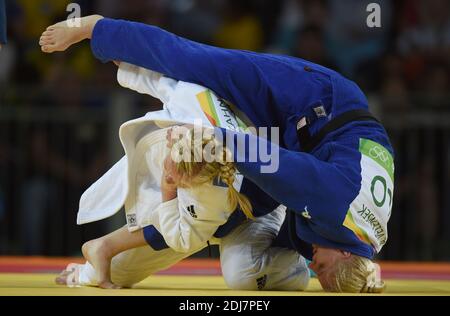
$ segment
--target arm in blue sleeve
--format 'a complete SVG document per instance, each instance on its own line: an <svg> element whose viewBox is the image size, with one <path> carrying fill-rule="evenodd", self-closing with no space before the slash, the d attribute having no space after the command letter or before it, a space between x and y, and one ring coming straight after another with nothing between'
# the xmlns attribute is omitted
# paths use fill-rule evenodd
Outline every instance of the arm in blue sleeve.
<svg viewBox="0 0 450 316"><path fill-rule="evenodd" d="M245 112L252 107L254 112L257 107L267 103L270 95L263 72L257 64L253 62L256 57L253 53L241 51L223 49L198 43L176 36L157 27L129 21L106 19L102 19L96 25L92 34L91 47L95 56L102 61L108 61L119 60L158 72L178 80L199 84L209 88L223 98L233 103Z"/></svg>
<svg viewBox="0 0 450 316"><path fill-rule="evenodd" d="M348 169L346 159L353 159L350 155L343 159L342 163L338 161L332 162L323 161L310 154L288 150L257 136L238 133L221 129L221 136L226 135L227 147L232 151L238 170L247 178L278 202L293 210L302 211L306 206L321 205L320 209L328 209L323 205L329 205L329 211L343 205L347 207L355 197L359 189L360 178L356 170ZM262 155L258 154L258 159L254 159L257 153L267 152L270 160L265 158L261 159ZM271 163L272 167L267 169ZM233 137L231 142L229 137Z"/></svg>

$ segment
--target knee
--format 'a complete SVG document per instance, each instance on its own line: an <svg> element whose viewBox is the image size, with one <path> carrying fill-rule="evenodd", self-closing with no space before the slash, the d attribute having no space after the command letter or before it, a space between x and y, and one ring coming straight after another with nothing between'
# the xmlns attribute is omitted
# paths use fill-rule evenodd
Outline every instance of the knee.
<svg viewBox="0 0 450 316"><path fill-rule="evenodd" d="M251 273L249 272L235 271L231 273L224 273L224 279L227 286L232 290L251 291L271 290L276 291L303 291L307 289L310 278L307 270L303 273L284 278L280 278L279 275L262 270L257 272Z"/></svg>
<svg viewBox="0 0 450 316"><path fill-rule="evenodd" d="M242 290L255 291L264 288L267 277L259 267L254 263L248 265L238 264L239 260L233 260L227 264L222 266L222 271L225 282L228 287L233 290Z"/></svg>
<svg viewBox="0 0 450 316"><path fill-rule="evenodd" d="M268 276L263 276L260 278L258 278L254 275L243 275L238 273L232 274L224 275L225 282L228 288L233 290L250 291L256 291L262 289L263 286L258 284L258 280L260 280L259 282L264 282L264 279Z"/></svg>
<svg viewBox="0 0 450 316"><path fill-rule="evenodd" d="M269 265L264 259L248 260L249 258L245 256L231 256L230 260L222 260L222 271L225 282L228 287L233 290L257 291L260 290L295 291L301 291L306 289L310 280L309 271L304 261L278 262L285 268L280 268L280 266Z"/></svg>

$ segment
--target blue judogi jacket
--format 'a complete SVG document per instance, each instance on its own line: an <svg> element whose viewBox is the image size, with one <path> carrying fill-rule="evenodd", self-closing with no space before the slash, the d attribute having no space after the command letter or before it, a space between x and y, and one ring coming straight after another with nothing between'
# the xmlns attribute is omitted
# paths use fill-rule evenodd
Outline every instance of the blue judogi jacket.
<svg viewBox="0 0 450 316"><path fill-rule="evenodd" d="M6 13L5 0L0 0L0 44L6 44L7 40L7 36L6 19Z"/></svg>
<svg viewBox="0 0 450 316"><path fill-rule="evenodd" d="M255 148L243 151L238 148L257 136L247 135L244 141L237 137L235 143L235 158L244 158L242 163L237 163L237 168L246 178L241 190L251 200L256 216L266 215L281 203L292 210L291 227L284 225L277 244L296 249L308 258L312 258L311 243L345 250L364 257L373 258L374 248L362 241L350 230L342 225L350 204L357 195L361 186L360 154L358 150L359 137L364 137L380 143L393 153L388 138L382 126L375 122L355 122L329 134L311 153L303 153L297 135L297 125L302 117L308 117L310 121L310 131L313 135L334 117L353 109L368 109L368 101L357 85L331 70L299 58L217 48L190 41L153 26L120 20L104 19L98 22L93 32L91 47L95 56L104 62L118 60L156 71L178 80L195 83L209 88L222 98L232 103L249 118L256 127L279 127L281 139L278 147L261 138L257 139L260 146L266 146L279 151L280 167L275 174L265 174L260 172L263 161L249 162L247 155ZM215 236L223 237L245 219L241 212L235 212L227 224L219 229ZM155 229L150 227L145 233L147 239L154 249L168 247ZM313 110L321 106L327 115L319 117ZM301 214L305 208L309 210L312 220L305 219Z"/></svg>

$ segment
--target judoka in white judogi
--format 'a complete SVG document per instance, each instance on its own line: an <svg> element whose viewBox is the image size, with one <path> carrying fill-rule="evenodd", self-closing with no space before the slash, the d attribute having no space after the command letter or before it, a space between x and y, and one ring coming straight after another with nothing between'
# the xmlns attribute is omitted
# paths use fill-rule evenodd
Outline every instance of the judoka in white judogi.
<svg viewBox="0 0 450 316"><path fill-rule="evenodd" d="M227 284L233 289L262 289L297 290L306 288L309 278L309 273L303 258L295 251L270 247L284 219L285 209L282 205L269 215L246 222L220 241L213 238L216 229L227 221L233 210L227 208L227 188L208 184L186 189L178 189L178 198L162 204L160 185L164 159L168 153L166 142L166 128L174 125L191 124L196 120L207 126L217 126L245 131L246 125L210 91L200 86L167 78L158 73L122 62L118 72L118 80L121 86L160 99L164 105L163 111L149 113L142 118L125 123L120 129L119 135L126 155L82 195L77 221L80 225L104 219L115 214L125 206L128 229L134 231L153 224L170 248L155 252L150 246L124 252L113 258L111 265L112 282L122 286L130 286L157 272L165 269L204 248L207 242L220 243L222 270ZM78 266L79 285L96 285L95 273L90 263ZM238 191L242 183L242 176L237 176L234 185Z"/></svg>

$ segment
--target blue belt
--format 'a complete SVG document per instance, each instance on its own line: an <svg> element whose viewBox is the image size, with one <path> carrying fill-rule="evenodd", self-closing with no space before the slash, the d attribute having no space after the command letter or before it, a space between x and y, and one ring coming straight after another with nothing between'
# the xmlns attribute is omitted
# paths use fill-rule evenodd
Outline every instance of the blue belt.
<svg viewBox="0 0 450 316"><path fill-rule="evenodd" d="M297 128L297 134L300 144L302 152L310 152L330 133L339 129L349 123L356 121L374 121L380 123L378 119L374 117L371 113L365 110L352 110L345 113L333 119L329 122L316 134L312 136L309 131L309 127L311 123L310 119L308 117L304 117L300 120L299 125Z"/></svg>

